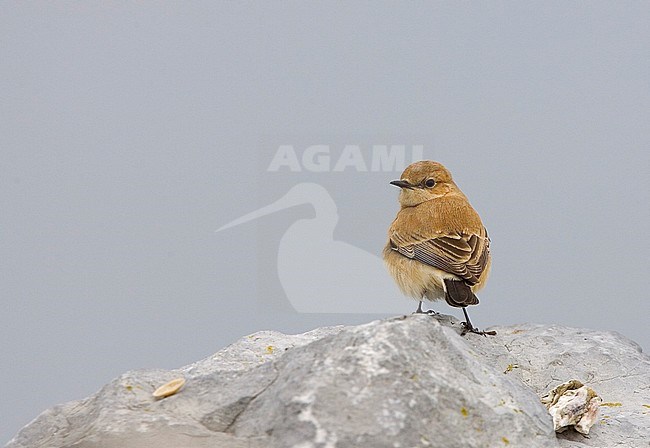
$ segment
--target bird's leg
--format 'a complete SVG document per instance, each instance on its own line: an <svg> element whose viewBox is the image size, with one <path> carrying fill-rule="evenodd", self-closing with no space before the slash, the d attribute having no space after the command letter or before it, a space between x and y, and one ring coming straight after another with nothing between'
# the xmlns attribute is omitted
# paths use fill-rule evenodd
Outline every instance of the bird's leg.
<svg viewBox="0 0 650 448"><path fill-rule="evenodd" d="M464 326L463 332L462 330L461 336L463 336L469 332L485 336L490 335L497 335L496 331L487 331L489 332L481 331L472 325L465 307L462 308L466 321L461 324Z"/></svg>
<svg viewBox="0 0 650 448"><path fill-rule="evenodd" d="M418 307L416 311L412 314L420 314L435 315L439 314L437 312L431 309L426 311L423 311L422 307L423 301L419 301Z"/></svg>
<svg viewBox="0 0 650 448"><path fill-rule="evenodd" d="M417 310L412 314L422 314L425 312L422 309L422 307L423 301L419 301L419 302Z"/></svg>
<svg viewBox="0 0 650 448"><path fill-rule="evenodd" d="M463 312L466 320L464 323L465 329L463 332L463 335L467 333L468 331L473 333L476 329L472 325L465 307L462 307Z"/></svg>

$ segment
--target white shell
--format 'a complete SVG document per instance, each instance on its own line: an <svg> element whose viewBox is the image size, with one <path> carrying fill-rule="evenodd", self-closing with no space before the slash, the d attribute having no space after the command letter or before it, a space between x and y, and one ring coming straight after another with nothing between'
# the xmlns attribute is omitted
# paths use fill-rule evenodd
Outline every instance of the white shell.
<svg viewBox="0 0 650 448"><path fill-rule="evenodd" d="M576 430L582 434L587 435L590 429L596 421L600 404L602 400L593 389L583 385L579 380L570 380L556 387L544 396L541 400L546 406L553 418L554 426L556 432L564 432L569 426L573 426Z"/></svg>

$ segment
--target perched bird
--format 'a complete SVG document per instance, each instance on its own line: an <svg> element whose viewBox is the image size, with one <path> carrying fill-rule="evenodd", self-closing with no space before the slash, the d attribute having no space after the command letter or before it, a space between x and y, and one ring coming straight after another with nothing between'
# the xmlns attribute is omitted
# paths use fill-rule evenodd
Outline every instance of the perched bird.
<svg viewBox="0 0 650 448"><path fill-rule="evenodd" d="M400 209L388 232L388 242L383 252L384 260L390 273L403 293L420 301L416 313L422 313L422 302L425 298L432 301L443 299L451 306L462 308L466 319L464 334L468 331L481 334L494 334L479 331L473 327L466 310L467 306L480 303L475 293L483 287L487 280L491 263L488 235L479 215L470 204L467 198L453 181L451 174L442 164L432 161L420 161L407 166L400 179L389 183L402 188L399 197Z"/></svg>

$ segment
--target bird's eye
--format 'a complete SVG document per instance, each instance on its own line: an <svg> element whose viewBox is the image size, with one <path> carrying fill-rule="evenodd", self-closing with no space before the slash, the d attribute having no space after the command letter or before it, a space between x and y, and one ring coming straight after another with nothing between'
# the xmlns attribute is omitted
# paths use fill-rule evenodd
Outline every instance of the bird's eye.
<svg viewBox="0 0 650 448"><path fill-rule="evenodd" d="M432 179L428 179L427 181L426 179L425 185L426 187L431 188L435 185L435 181Z"/></svg>

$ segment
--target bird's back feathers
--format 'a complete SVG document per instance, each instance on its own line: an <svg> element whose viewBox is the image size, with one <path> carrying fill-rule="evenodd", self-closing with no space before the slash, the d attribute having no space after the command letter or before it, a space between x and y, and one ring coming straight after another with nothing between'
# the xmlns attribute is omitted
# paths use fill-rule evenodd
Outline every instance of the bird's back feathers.
<svg viewBox="0 0 650 448"><path fill-rule="evenodd" d="M470 285L477 284L489 261L489 238L480 218L461 192L460 194L434 199L412 207L403 208L398 214L389 231L390 247L404 256L421 262L461 278Z"/></svg>

